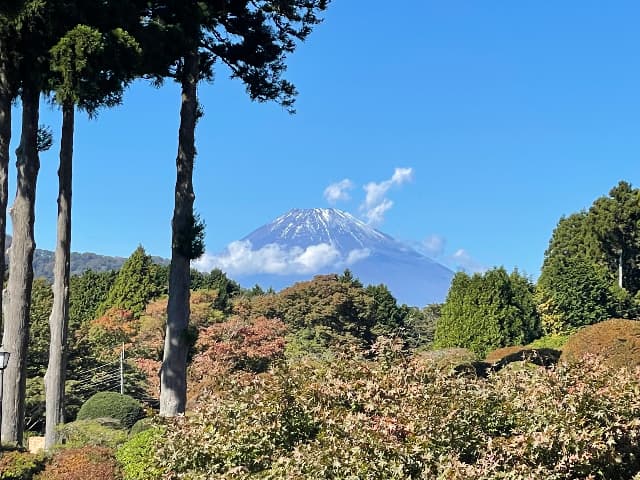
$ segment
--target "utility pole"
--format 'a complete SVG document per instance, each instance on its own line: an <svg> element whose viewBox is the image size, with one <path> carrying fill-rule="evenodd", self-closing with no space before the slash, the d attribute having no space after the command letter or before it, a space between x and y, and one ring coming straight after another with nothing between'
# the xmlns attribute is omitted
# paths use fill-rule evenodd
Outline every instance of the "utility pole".
<svg viewBox="0 0 640 480"><path fill-rule="evenodd" d="M618 280L619 286L622 290L623 286L623 268L622 264L623 260L623 251L624 250L620 249L619 259L618 274Z"/></svg>
<svg viewBox="0 0 640 480"><path fill-rule="evenodd" d="M122 344L122 348L120 358L120 392L123 396L124 394L124 362L125 350L125 346L124 341Z"/></svg>

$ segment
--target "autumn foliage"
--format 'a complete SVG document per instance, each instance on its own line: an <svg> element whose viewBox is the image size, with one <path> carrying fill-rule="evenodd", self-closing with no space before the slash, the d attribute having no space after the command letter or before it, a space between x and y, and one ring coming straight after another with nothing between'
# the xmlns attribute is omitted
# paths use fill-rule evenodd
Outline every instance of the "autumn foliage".
<svg viewBox="0 0 640 480"><path fill-rule="evenodd" d="M228 382L225 390L215 392L190 415L168 421L163 436L148 435L147 448L137 447L138 454L162 470L139 480L190 478L296 479L317 478L337 479L352 478L468 480L511 479L629 479L640 471L640 401L637 392L640 387L640 372L613 368L591 356L575 364L502 370L483 380L442 371L434 360L394 350L374 361L357 356L336 358L329 362L306 358L255 377L251 383Z"/></svg>
<svg viewBox="0 0 640 480"><path fill-rule="evenodd" d="M571 362L580 360L586 354L600 355L610 365L615 368L625 367L632 368L640 365L640 321L632 320L613 319L585 327L570 336L563 349L562 360Z"/></svg>
<svg viewBox="0 0 640 480"><path fill-rule="evenodd" d="M45 470L38 475L34 480L115 480L119 479L119 470L115 459L113 450L105 447L88 446L83 448L64 449L56 453L46 467Z"/></svg>

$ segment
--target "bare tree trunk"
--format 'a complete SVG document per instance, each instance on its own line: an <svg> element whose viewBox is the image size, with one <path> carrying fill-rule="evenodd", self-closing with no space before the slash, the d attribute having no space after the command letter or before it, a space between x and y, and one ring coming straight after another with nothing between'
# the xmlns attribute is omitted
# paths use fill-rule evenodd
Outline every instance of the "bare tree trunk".
<svg viewBox="0 0 640 480"><path fill-rule="evenodd" d="M4 283L5 272L6 228L6 212L8 201L8 172L10 155L11 125L11 101L12 97L6 71L6 58L0 59L0 292L2 291ZM3 295L0 294L0 333L2 330L2 315L3 311L2 304L2 299ZM0 345L2 345L2 337L0 337ZM0 52L3 50L0 45Z"/></svg>
<svg viewBox="0 0 640 480"><path fill-rule="evenodd" d="M4 324L4 346L12 355L8 366L4 374L4 393L2 405L2 442L22 445L24 424L26 376L26 365L28 344L30 307L33 272L32 264L35 247L34 233L36 182L39 169L39 160L37 148L37 138L39 114L39 91L26 85L22 93L22 128L20 145L17 150L17 187L15 200L11 210L11 216L13 228L13 239L10 253L8 290L9 296L9 303Z"/></svg>
<svg viewBox="0 0 640 480"><path fill-rule="evenodd" d="M65 103L62 107L63 118L62 127L59 168L58 172L59 182L57 229L57 242L55 256L52 311L49 319L50 329L50 344L48 368L45 376L46 410L45 449L53 447L57 440L56 427L64 422L65 374L67 359L67 342L69 307L70 257L71 233L72 177L74 122L75 107L73 103Z"/></svg>
<svg viewBox="0 0 640 480"><path fill-rule="evenodd" d="M197 118L197 87L199 68L199 61L197 49L185 58L184 71L182 81L182 99L181 104L178 153L176 161L177 173L174 212L172 222L172 255L170 269L168 311L163 362L161 373L160 413L164 416L174 416L185 412L186 405L186 365L188 349L187 333L190 311L189 303L190 259L186 254L184 242L193 226L193 205L195 197L193 189L193 171L195 152L195 130Z"/></svg>

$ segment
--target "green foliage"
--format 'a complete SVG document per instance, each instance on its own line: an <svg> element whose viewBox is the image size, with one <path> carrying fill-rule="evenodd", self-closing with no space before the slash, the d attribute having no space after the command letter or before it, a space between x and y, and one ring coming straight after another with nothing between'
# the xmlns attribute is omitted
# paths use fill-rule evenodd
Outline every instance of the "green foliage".
<svg viewBox="0 0 640 480"><path fill-rule="evenodd" d="M0 452L0 480L30 480L32 476L44 468L44 456L15 450L17 451Z"/></svg>
<svg viewBox="0 0 640 480"><path fill-rule="evenodd" d="M129 436L132 437L144 431L146 431L153 427L154 423L154 419L151 417L147 417L137 420L131 428L129 432Z"/></svg>
<svg viewBox="0 0 640 480"><path fill-rule="evenodd" d="M561 218L550 240L545 256L537 289L537 297L545 333L568 333L582 326L592 324L611 317L634 318L638 315L640 304L634 298L640 289L640 190L621 180L606 196L596 199L588 211ZM623 290L618 287L618 270L622 254Z"/></svg>
<svg viewBox="0 0 640 480"><path fill-rule="evenodd" d="M407 307L399 307L395 299L384 285L364 287L349 274L345 276L329 275L317 275L310 281L298 283L278 293L251 298L250 310L254 317L263 316L270 318L283 320L289 328L290 334L287 340L287 354L291 358L307 354L323 356L330 355L330 349L361 348L372 345L380 335L398 335L408 337L405 319L411 310Z"/></svg>
<svg viewBox="0 0 640 480"><path fill-rule="evenodd" d="M540 349L547 348L558 350L561 350L566 343L570 335L549 334L537 339L530 343L527 347L532 348L536 348Z"/></svg>
<svg viewBox="0 0 640 480"><path fill-rule="evenodd" d="M42 278L33 280L32 289L30 316L29 343L29 354L27 362L27 373L29 377L42 376L45 374L48 362L50 337L49 326L49 317L53 303L53 293L50 284Z"/></svg>
<svg viewBox="0 0 640 480"><path fill-rule="evenodd" d="M191 270L191 281L190 288L193 290L215 290L217 294L214 300L213 307L216 309L228 314L232 309L232 299L241 292L241 288L238 283L228 278L226 273L217 268L207 274L199 272L195 270Z"/></svg>
<svg viewBox="0 0 640 480"><path fill-rule="evenodd" d="M434 341L436 326L441 314L441 304L429 304L421 310L415 307L408 307L407 315L404 320L405 330L404 337L406 337L408 346L414 349L422 349L430 347Z"/></svg>
<svg viewBox="0 0 640 480"><path fill-rule="evenodd" d="M52 147L53 143L53 136L52 131L50 126L44 125L39 125L37 133L37 151L40 153L48 151Z"/></svg>
<svg viewBox="0 0 640 480"><path fill-rule="evenodd" d="M137 61L142 52L138 42L128 33L121 28L116 28L106 33L100 32L99 29L88 25L76 24L65 33L51 50L51 65L52 77L50 83L55 99L59 104L72 103L87 111L92 116L100 106L115 106L121 102L123 92L126 86L133 78ZM96 15L110 15L106 12L96 12ZM94 17L94 21L99 19Z"/></svg>
<svg viewBox="0 0 640 480"><path fill-rule="evenodd" d="M538 282L536 296L544 332L548 334L566 334L580 327L602 321L615 313L617 303L614 296L614 286L605 268L589 260L583 254L573 256L554 256L547 259Z"/></svg>
<svg viewBox="0 0 640 480"><path fill-rule="evenodd" d="M163 442L164 430L159 427L154 427L140 432L131 437L128 441L117 450L116 457L122 471L125 480L160 480L162 472L157 465L156 454L155 449Z"/></svg>
<svg viewBox="0 0 640 480"><path fill-rule="evenodd" d="M191 260L195 260L203 255L205 247L204 241L205 235L205 224L198 214L191 214L187 220L187 227L179 231L174 240L174 247L182 256Z"/></svg>
<svg viewBox="0 0 640 480"><path fill-rule="evenodd" d="M60 426L58 430L60 442L64 444L65 448L79 448L88 445L114 448L123 443L127 440L127 432L123 429L119 420L112 418L97 418L89 420L79 420L66 424Z"/></svg>
<svg viewBox="0 0 640 480"><path fill-rule="evenodd" d="M28 377L26 383L25 406L25 429L34 432L44 432L45 422L45 397L44 376Z"/></svg>
<svg viewBox="0 0 640 480"><path fill-rule="evenodd" d="M160 290L155 282L157 266L149 255L147 255L143 247L139 246L126 261L118 273L105 301L101 303L96 312L101 315L111 308L117 308L130 311L137 318L143 313L148 302L160 294Z"/></svg>
<svg viewBox="0 0 640 480"><path fill-rule="evenodd" d="M136 421L144 416L144 411L140 403L128 395L124 395L114 392L99 392L94 395L84 403L78 413L77 420L83 420L103 418L113 418L118 420L125 429L130 429Z"/></svg>
<svg viewBox="0 0 640 480"><path fill-rule="evenodd" d="M488 351L504 346L525 344L539 336L540 322L533 298L533 286L529 280L515 271L509 275L504 268L495 268L483 274L468 275L462 271L455 275L446 300L441 309L441 315L436 327L434 344L437 348L456 347L468 348L483 357Z"/></svg>

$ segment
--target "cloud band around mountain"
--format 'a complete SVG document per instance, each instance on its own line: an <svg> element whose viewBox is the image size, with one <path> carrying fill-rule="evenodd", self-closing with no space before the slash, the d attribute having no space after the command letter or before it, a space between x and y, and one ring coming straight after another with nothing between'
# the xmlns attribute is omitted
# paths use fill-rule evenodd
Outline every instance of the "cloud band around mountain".
<svg viewBox="0 0 640 480"><path fill-rule="evenodd" d="M328 268L343 269L371 255L368 249L353 249L344 257L332 244L322 243L305 247L293 247L288 249L276 244L269 244L255 250L249 240L231 242L222 254L214 255L205 253L200 259L194 261L192 267L201 271L210 271L215 268L219 268L230 275L244 275L267 274L283 275L298 274L313 274Z"/></svg>

